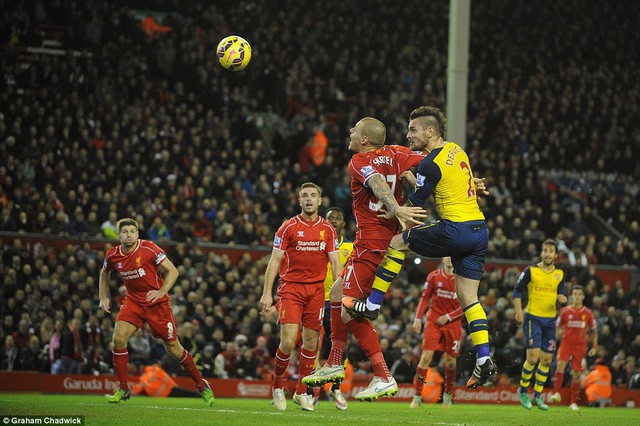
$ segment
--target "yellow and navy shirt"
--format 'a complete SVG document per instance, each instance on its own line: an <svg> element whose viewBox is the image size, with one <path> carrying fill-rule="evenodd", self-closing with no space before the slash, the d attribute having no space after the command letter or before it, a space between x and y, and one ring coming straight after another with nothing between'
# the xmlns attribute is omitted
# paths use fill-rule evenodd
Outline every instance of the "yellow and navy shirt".
<svg viewBox="0 0 640 426"><path fill-rule="evenodd" d="M344 268L350 255L353 250L353 242L345 239L344 237L340 236L339 239L339 257L340 263ZM325 301L329 301L329 293L334 282L330 263L328 263L327 268L327 274L324 282L325 296Z"/></svg>
<svg viewBox="0 0 640 426"><path fill-rule="evenodd" d="M528 266L520 275L514 289L513 298L518 298L522 299L523 307L526 303L526 313L544 318L555 318L557 314L557 296L565 293L564 271L555 268L549 272L545 272L538 264L536 265Z"/></svg>
<svg viewBox="0 0 640 426"><path fill-rule="evenodd" d="M414 190L408 198L414 206L422 206L427 198L433 193L434 198L440 217L453 222L462 222L484 220L484 216L479 207L476 195L476 188L468 156L460 146L453 142L447 142L444 146L433 150L421 161L416 170L416 184Z"/></svg>

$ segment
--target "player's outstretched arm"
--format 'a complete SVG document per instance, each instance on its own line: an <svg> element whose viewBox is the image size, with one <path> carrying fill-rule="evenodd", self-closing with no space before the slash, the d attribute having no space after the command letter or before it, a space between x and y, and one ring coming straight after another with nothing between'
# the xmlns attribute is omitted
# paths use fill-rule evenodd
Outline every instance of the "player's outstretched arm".
<svg viewBox="0 0 640 426"><path fill-rule="evenodd" d="M107 271L103 268L101 271L99 279L99 307L108 313L110 313L110 303L109 292L110 276L111 272Z"/></svg>

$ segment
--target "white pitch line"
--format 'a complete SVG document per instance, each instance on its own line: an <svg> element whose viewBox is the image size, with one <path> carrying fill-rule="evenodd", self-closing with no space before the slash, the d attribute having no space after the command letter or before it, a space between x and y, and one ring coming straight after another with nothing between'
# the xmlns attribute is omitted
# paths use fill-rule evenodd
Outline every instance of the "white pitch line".
<svg viewBox="0 0 640 426"><path fill-rule="evenodd" d="M182 407L172 407L153 405L133 405L130 407L160 410L175 411L190 411L216 413L248 414L255 415L284 416L283 412L263 411L250 411L235 409L200 408ZM367 417L355 416L348 414L344 416L340 415L322 414L316 413L312 414L304 413L299 413L293 414L290 412L286 414L287 418L297 417L309 419L310 414L315 419L324 419L347 422L360 420L361 421L367 421L371 419ZM70 405L87 406L105 406L105 404L97 403L72 402ZM375 423L389 423L396 424L398 420L394 419L378 418ZM461 423L453 423L439 422L432 425L453 426L464 426L467 424ZM402 424L424 424L424 420L403 420ZM1 400L4 402L24 402L15 400Z"/></svg>

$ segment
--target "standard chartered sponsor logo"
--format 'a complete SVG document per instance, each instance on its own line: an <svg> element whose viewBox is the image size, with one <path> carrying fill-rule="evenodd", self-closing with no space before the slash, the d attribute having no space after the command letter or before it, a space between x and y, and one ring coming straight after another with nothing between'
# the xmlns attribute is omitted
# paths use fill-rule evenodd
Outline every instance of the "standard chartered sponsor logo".
<svg viewBox="0 0 640 426"><path fill-rule="evenodd" d="M320 251L325 249L326 245L327 244L323 241L298 241L296 248L297 251Z"/></svg>
<svg viewBox="0 0 640 426"><path fill-rule="evenodd" d="M136 279L142 277L146 275L144 268L139 268L134 270L128 271L122 271L120 274L123 280L129 280Z"/></svg>
<svg viewBox="0 0 640 426"><path fill-rule="evenodd" d="M442 298L453 299L457 298L457 294L454 292L452 292L438 288L436 291L437 296Z"/></svg>

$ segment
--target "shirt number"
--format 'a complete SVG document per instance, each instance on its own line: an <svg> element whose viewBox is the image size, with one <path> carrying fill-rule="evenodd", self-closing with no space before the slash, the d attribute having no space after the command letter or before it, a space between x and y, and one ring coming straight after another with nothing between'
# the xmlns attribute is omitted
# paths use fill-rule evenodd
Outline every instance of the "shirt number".
<svg viewBox="0 0 640 426"><path fill-rule="evenodd" d="M469 177L468 182L468 197L471 198L476 196L476 194L475 190L473 186L473 179L471 170L469 166L466 162L462 161L461 160L460 165L462 169L467 171Z"/></svg>

